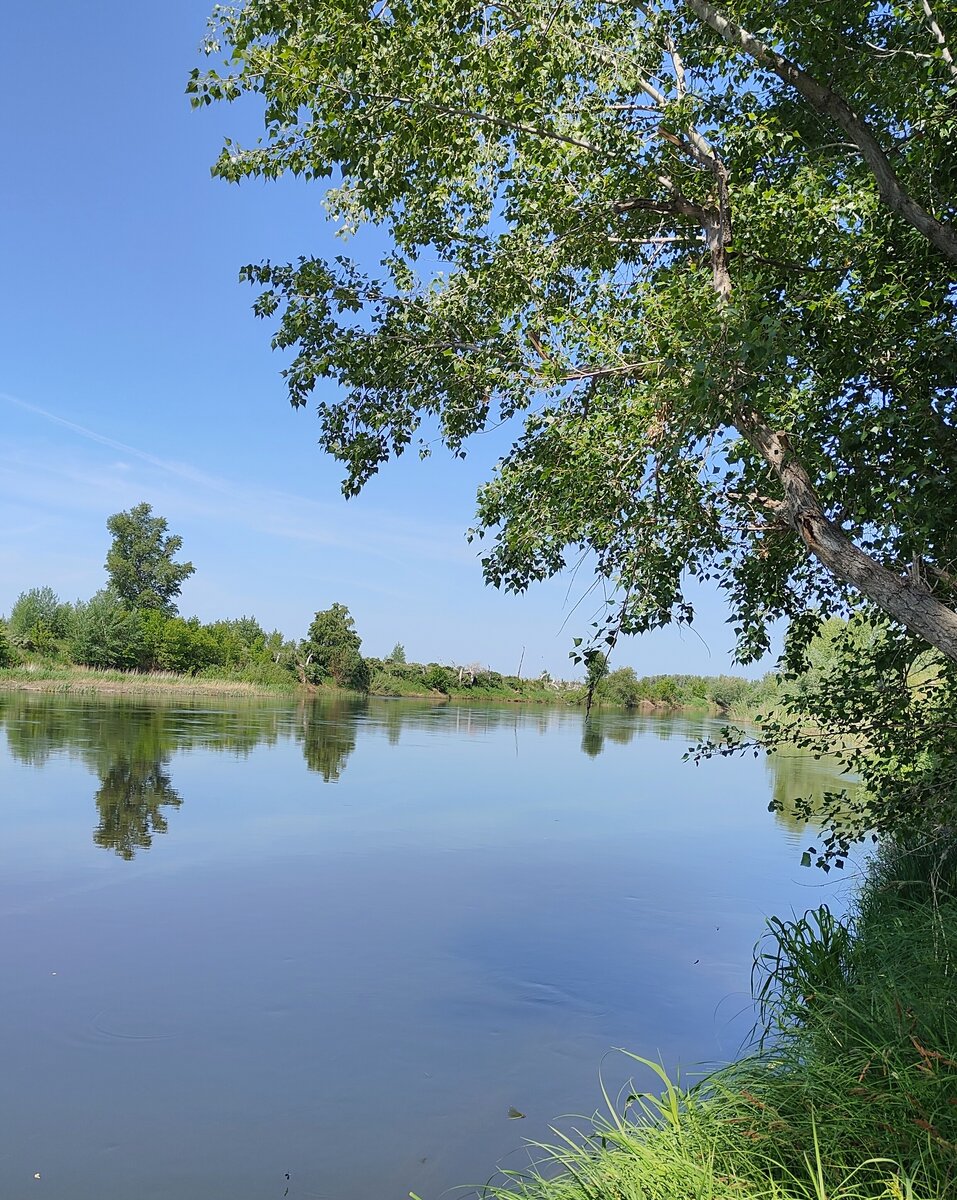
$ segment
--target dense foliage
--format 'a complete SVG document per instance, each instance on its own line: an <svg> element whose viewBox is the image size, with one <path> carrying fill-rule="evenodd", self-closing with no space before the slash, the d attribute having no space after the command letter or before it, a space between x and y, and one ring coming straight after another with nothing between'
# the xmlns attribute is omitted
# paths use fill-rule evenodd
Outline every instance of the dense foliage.
<svg viewBox="0 0 957 1200"><path fill-rule="evenodd" d="M242 679L252 683L291 683L294 679L295 646L277 631L267 634L252 616L203 624L196 618L169 617L156 609L132 609L110 588L101 589L89 601L60 602L50 588L35 589L54 596L58 615L56 631L38 622L30 626L29 634L3 638L0 623L0 667L12 666L22 660L144 672L164 671L190 675L205 674L217 677ZM13 607L12 615L29 611L31 593L24 593Z"/></svg>
<svg viewBox="0 0 957 1200"><path fill-rule="evenodd" d="M28 650L44 652L54 645L57 639L65 636L69 615L68 608L61 603L52 588L45 586L31 589L20 595L11 610L8 623L10 637L13 645Z"/></svg>
<svg viewBox="0 0 957 1200"><path fill-rule="evenodd" d="M521 8L412 0L371 10L339 0L250 0L242 8L217 10L213 43L229 50L225 71L195 72L188 86L197 104L257 93L264 105L264 137L248 148L228 140L214 170L226 180L287 175L338 180L325 194L331 216L345 231L367 222L386 226L393 246L374 277L346 258L247 267L244 276L263 286L256 311L279 320L276 345L296 351L287 376L292 402L304 404L317 387L323 446L346 464L348 493L435 423L456 453L469 435L525 411L515 446L479 499L480 530L494 537L484 565L489 580L516 590L558 570L584 547L621 596L608 628L638 631L691 615L684 584L690 574L717 577L733 605L744 657L764 650L771 618L843 609L856 589L909 625L957 656L949 563L955 554L956 494L947 480L957 461L952 422L957 361L953 303L957 238L947 224L954 202L954 65L918 6L842 2L821 6L738 1L721 12L703 3L532 3Z"/></svg>
<svg viewBox="0 0 957 1200"><path fill-rule="evenodd" d="M7 623L0 618L0 667L5 667L11 665L15 660L15 652L9 640Z"/></svg>

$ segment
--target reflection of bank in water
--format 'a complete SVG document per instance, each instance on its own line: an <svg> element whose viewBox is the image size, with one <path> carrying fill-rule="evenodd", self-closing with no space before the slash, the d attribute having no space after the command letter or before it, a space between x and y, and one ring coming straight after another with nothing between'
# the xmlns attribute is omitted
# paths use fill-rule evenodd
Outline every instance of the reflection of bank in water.
<svg viewBox="0 0 957 1200"><path fill-rule="evenodd" d="M679 734L688 739L689 743L705 741L715 728L711 717L674 713L637 714L634 710L621 710L594 708L591 712L581 715L582 728L581 751L591 757L596 757L604 751L606 740L624 746L632 741L639 732L653 735L659 740L667 742Z"/></svg>
<svg viewBox="0 0 957 1200"><path fill-rule="evenodd" d="M829 756L817 758L795 748L791 750L786 749L767 755L765 761L770 778L772 798L771 804L777 820L786 828L794 833L799 834L814 826L815 817L822 813L829 798L836 793L846 793L850 802L854 801L861 787L853 775L842 775L839 759Z"/></svg>

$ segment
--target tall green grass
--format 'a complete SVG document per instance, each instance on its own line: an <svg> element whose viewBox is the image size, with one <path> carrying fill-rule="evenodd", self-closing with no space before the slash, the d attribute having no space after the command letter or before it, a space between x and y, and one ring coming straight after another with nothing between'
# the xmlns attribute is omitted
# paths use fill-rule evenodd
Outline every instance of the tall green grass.
<svg viewBox="0 0 957 1200"><path fill-rule="evenodd" d="M612 1100L583 1136L557 1133L553 1144L533 1147L539 1165L524 1175L509 1175L487 1193L501 1200L752 1200L944 1200L957 1194L957 855L952 842L918 848L892 848L875 861L851 922L841 925L824 907L791 921L773 920L755 956L755 990L761 1022L755 1053L687 1090L671 1082L657 1065L638 1060L658 1073L663 1090Z"/></svg>

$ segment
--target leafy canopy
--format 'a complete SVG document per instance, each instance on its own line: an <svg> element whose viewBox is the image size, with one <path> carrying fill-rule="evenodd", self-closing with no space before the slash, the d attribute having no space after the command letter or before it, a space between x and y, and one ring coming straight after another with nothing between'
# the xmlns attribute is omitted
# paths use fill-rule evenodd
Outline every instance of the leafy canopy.
<svg viewBox="0 0 957 1200"><path fill-rule="evenodd" d="M70 610L68 605L62 603L52 587L35 587L21 593L12 607L9 618L9 633L14 644L25 649L42 651L50 649L54 641L65 636L69 622Z"/></svg>
<svg viewBox="0 0 957 1200"><path fill-rule="evenodd" d="M0 668L14 665L16 661L16 654L9 640L7 623L0 617Z"/></svg>
<svg viewBox="0 0 957 1200"><path fill-rule="evenodd" d="M130 609L154 609L169 615L176 613L175 599L180 593L182 583L196 571L191 562L180 563L173 559L182 546L182 537L167 533L167 519L153 515L150 504L143 502L128 510L117 513L108 518L107 527L114 538L105 563L109 578L109 586Z"/></svg>
<svg viewBox="0 0 957 1200"><path fill-rule="evenodd" d="M246 266L242 277L262 287L255 311L277 322L273 345L293 352L285 375L294 405L317 396L322 445L346 465L345 492L351 495L391 456L435 431L456 454L476 432L518 416L514 446L479 497L477 535L492 538L483 562L488 581L518 591L588 554L598 575L620 589L603 633L636 632L694 616L684 588L689 576L713 577L728 591L743 660L766 650L768 621L813 611L843 612L858 586L816 555L774 454L799 459L824 520L896 579L909 569L950 608L956 592L947 567L957 555L957 442L954 438L954 262L945 252L957 178L954 60L919 5L837 1L812 8L789 0L727 4L534 0L520 8L445 0L406 0L373 7L347 0L251 0L240 9L216 9L208 50L226 65L191 77L188 89L197 105L256 93L263 103L264 137L250 147L227 140L213 172L226 180L291 175L326 182L325 207L344 233L370 223L386 228L393 248L372 274L346 256ZM768 59L727 37L726 18L762 32L762 44L834 88L809 99ZM893 187L882 178L868 136L891 166ZM957 29L957 5L941 3L937 16Z"/></svg>
<svg viewBox="0 0 957 1200"><path fill-rule="evenodd" d="M127 606L115 590L109 588L99 590L88 602L79 602L75 605L71 624L70 653L74 661L98 668L135 669L139 664L142 647L142 632L139 614Z"/></svg>
<svg viewBox="0 0 957 1200"><path fill-rule="evenodd" d="M253 146L227 140L213 172L228 181L289 175L324 183L327 213L344 235L370 224L386 231L391 249L374 270L346 255L246 265L241 277L260 288L254 311L272 324L293 405L317 401L321 444L345 465L344 492L351 496L391 457L439 438L457 455L476 433L510 422L515 442L477 498L486 580L516 592L585 558L614 599L580 656L591 666L619 636L693 618L688 579L715 579L728 597L741 661L763 654L774 619L790 620L787 672L799 675L822 620L855 613L871 630L833 672L833 704L813 688L830 720L876 713L896 726L863 817L846 828L859 832L877 813L877 793L906 795L919 769L924 796L942 752L934 734L954 706L949 665L915 694L912 667L929 645L957 663L957 344L955 314L957 174L957 5L843 0L810 6L797 0L639 0L531 0L523 5L407 0L372 6L352 0L254 0L215 12L207 51L225 62L189 79L194 104L259 97L265 128ZM847 741L875 750L865 729Z"/></svg>
<svg viewBox="0 0 957 1200"><path fill-rule="evenodd" d="M300 649L308 680L315 683L331 677L338 686L359 691L368 691L370 679L369 668L360 653L361 639L356 631L354 621L347 607L335 602L329 609L318 611L310 625L307 636Z"/></svg>

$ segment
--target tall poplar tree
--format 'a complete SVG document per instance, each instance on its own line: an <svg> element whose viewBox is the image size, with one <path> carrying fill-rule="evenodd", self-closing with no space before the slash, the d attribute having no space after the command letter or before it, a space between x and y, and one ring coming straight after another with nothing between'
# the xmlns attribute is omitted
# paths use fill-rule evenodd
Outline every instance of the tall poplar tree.
<svg viewBox="0 0 957 1200"><path fill-rule="evenodd" d="M168 526L165 518L152 515L152 507L143 501L129 510L117 513L108 518L107 527L113 538L105 563L111 589L132 609L156 610L172 616L177 612L175 599L180 593L182 583L196 571L191 562L175 562L174 557L182 547L182 537L167 533Z"/></svg>

